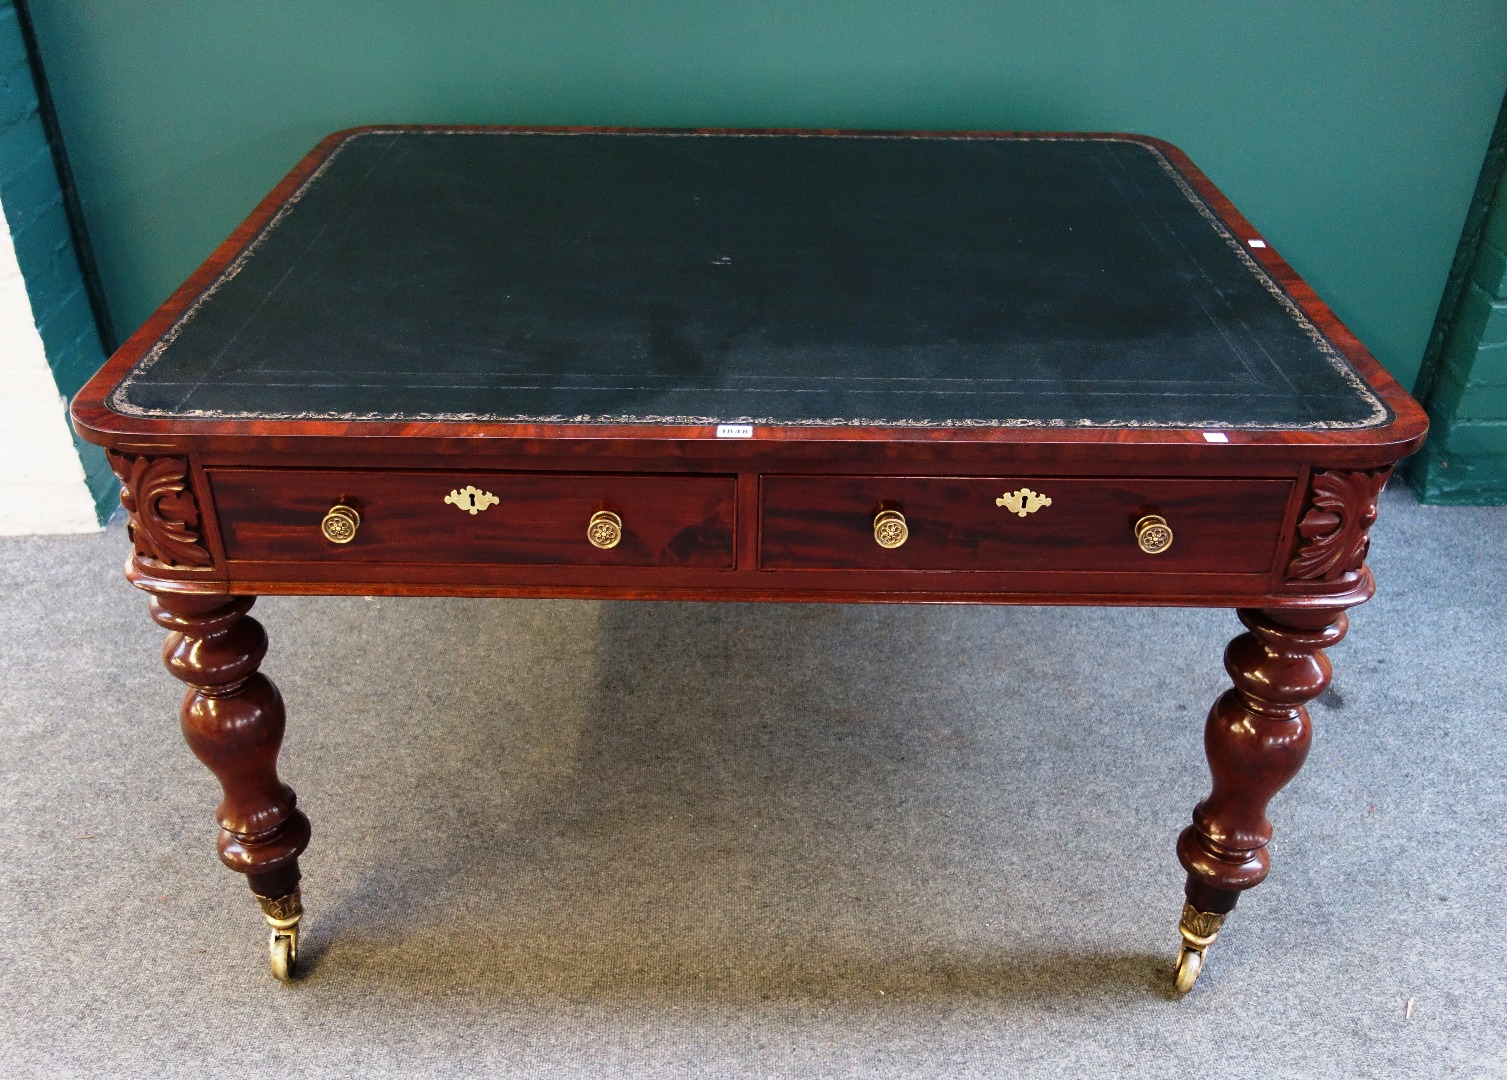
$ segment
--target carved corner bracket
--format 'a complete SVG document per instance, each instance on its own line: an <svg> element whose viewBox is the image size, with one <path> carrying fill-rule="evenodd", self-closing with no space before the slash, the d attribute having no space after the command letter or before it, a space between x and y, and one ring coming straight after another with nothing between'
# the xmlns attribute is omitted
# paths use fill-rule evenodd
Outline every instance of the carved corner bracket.
<svg viewBox="0 0 1507 1080"><path fill-rule="evenodd" d="M128 515L128 531L138 560L162 566L182 568L208 568L214 562L204 540L199 508L188 479L190 466L183 458L138 456L109 451L108 460L121 482L120 500Z"/></svg>
<svg viewBox="0 0 1507 1080"><path fill-rule="evenodd" d="M1391 472L1389 468L1367 471L1321 471L1313 473L1305 510L1297 525L1298 543L1285 573L1289 580L1333 582L1361 569L1369 548L1369 531L1378 516L1377 500Z"/></svg>

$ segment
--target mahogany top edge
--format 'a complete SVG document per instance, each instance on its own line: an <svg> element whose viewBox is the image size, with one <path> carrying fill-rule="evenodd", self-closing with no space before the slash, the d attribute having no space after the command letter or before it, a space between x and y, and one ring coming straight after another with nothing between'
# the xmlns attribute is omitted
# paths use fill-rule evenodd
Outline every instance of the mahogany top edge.
<svg viewBox="0 0 1507 1080"><path fill-rule="evenodd" d="M402 439L413 451L457 452L488 439L523 448L536 443L569 443L608 450L613 444L728 444L705 426L361 420L245 420L124 416L105 403L117 384L192 303L251 242L295 190L344 140L373 131L456 131L785 135L868 137L1117 139L1141 143L1162 153L1242 243L1261 236L1177 146L1153 137L1125 133L968 131L870 131L839 129L670 129L547 126L373 125L336 132L322 140L262 201L250 215L129 339L76 396L71 410L76 428L85 439L118 449L215 447L270 436L290 445L342 443L354 439ZM1391 420L1375 427L1337 430L1242 429L1226 432L1230 444L1217 449L1229 454L1259 452L1260 448L1287 448L1283 457L1392 461L1419 447L1428 426L1423 411L1271 247L1249 249L1248 253L1278 282L1391 411ZM758 427L745 455L761 443L849 444L853 443L952 444L984 451L997 444L1075 447L1078 453L1128 450L1208 453L1202 431L1177 428L1063 427L915 428L799 425Z"/></svg>

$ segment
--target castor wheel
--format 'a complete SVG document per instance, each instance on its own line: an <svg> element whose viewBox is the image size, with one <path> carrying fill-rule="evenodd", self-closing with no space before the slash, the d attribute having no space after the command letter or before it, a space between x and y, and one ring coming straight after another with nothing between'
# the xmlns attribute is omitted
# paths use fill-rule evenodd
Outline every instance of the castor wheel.
<svg viewBox="0 0 1507 1080"><path fill-rule="evenodd" d="M271 971L274 977L283 982L290 981L294 974L297 955L297 944L295 935L276 933L272 933L269 942L269 956Z"/></svg>
<svg viewBox="0 0 1507 1080"><path fill-rule="evenodd" d="M265 921L272 931L269 940L269 961L272 975L280 981L287 982L293 978L297 958L299 925L303 916L303 912L299 890L295 888L292 892L280 897L272 898L257 896Z"/></svg>
<svg viewBox="0 0 1507 1080"><path fill-rule="evenodd" d="M1189 903L1184 903L1179 928L1182 939L1175 970L1175 989L1180 994L1187 994L1195 985L1204 967L1206 950L1216 939L1226 917L1224 913L1206 912L1200 911Z"/></svg>
<svg viewBox="0 0 1507 1080"><path fill-rule="evenodd" d="M1183 946L1179 951L1175 973L1175 989L1180 994L1187 994L1194 986L1202 970L1204 955L1202 951Z"/></svg>

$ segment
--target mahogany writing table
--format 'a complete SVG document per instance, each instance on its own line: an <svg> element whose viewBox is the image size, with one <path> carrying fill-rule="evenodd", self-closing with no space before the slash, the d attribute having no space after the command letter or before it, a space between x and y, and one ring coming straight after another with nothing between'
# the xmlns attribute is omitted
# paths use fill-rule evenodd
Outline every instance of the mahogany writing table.
<svg viewBox="0 0 1507 1080"><path fill-rule="evenodd" d="M1425 436L1422 411L1183 154L1141 136L391 127L338 132L319 144L86 386L72 407L79 432L109 449L134 544L126 574L149 594L170 670L188 685L181 718L188 745L222 782L220 857L247 877L270 925L273 972L286 979L296 959L300 869L311 826L275 769L285 718L277 689L257 670L268 642L248 611L260 593L379 594L792 601L1234 606L1248 629L1225 652L1233 687L1211 709L1204 739L1214 784L1176 845L1187 879L1176 984L1189 990L1226 915L1268 873L1268 801L1300 768L1311 736L1304 704L1325 689L1347 609L1371 595L1366 540L1389 469Z"/></svg>

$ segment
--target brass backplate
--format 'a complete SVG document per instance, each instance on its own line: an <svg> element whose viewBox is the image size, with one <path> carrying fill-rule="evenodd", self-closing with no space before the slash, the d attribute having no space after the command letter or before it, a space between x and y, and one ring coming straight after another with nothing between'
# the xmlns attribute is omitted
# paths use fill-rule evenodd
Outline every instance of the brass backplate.
<svg viewBox="0 0 1507 1080"><path fill-rule="evenodd" d="M473 516L500 502L499 498L493 494L473 486L453 490L445 497L444 502L455 506Z"/></svg>
<svg viewBox="0 0 1507 1080"><path fill-rule="evenodd" d="M903 545L908 538L908 525L903 514L899 510L887 509L877 514L874 520L873 530L876 543L883 548L894 549Z"/></svg>
<svg viewBox="0 0 1507 1080"><path fill-rule="evenodd" d="M603 510L593 514L588 523L587 537L590 543L597 548L605 550L615 547L622 540L622 520L616 513Z"/></svg>
<svg viewBox="0 0 1507 1080"><path fill-rule="evenodd" d="M1135 523L1134 532L1138 545L1143 552L1154 555L1164 553L1173 545L1173 533L1165 518L1159 515L1145 515Z"/></svg>
<svg viewBox="0 0 1507 1080"><path fill-rule="evenodd" d="M355 537L360 524L360 514L353 508L342 503L331 508L321 521L321 531L324 537L332 543L340 545L350 543Z"/></svg>
<svg viewBox="0 0 1507 1080"><path fill-rule="evenodd" d="M1041 509L1052 505L1052 499L1027 487L1023 487L1015 491L1006 493L995 500L996 506L1004 508L1022 518Z"/></svg>

